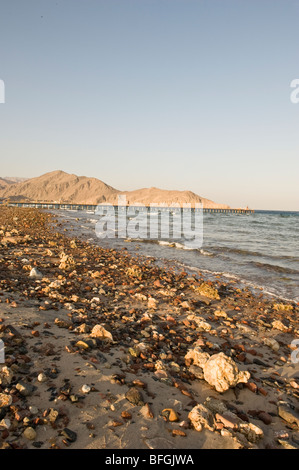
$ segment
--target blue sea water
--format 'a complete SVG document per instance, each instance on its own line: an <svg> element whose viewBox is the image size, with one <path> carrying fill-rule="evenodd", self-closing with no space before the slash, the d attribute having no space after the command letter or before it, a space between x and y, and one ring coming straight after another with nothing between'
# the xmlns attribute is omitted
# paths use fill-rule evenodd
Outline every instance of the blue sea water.
<svg viewBox="0 0 299 470"><path fill-rule="evenodd" d="M298 241L299 225L299 212L273 211L256 211L252 214L218 213L203 213L203 241L202 246L192 249L184 239L174 240L170 237L161 239L135 238L126 239L112 238L99 238L96 233L96 225L99 219L96 214L82 211L57 212L56 215L62 215L69 229L76 235L83 236L90 241L104 247L125 248L133 254L155 257L159 265L178 267L192 273L200 273L208 278L212 279L216 276L239 285L246 285L256 291L294 301L299 302L299 245Z"/></svg>

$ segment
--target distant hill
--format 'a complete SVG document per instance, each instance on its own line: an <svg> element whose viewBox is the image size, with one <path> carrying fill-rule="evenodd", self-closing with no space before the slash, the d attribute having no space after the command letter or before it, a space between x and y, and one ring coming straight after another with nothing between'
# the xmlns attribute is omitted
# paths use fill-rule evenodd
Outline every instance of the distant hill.
<svg viewBox="0 0 299 470"><path fill-rule="evenodd" d="M17 183L26 181L28 178L15 177L11 177L5 176L3 179L10 183Z"/></svg>
<svg viewBox="0 0 299 470"><path fill-rule="evenodd" d="M229 206L221 204L217 204L210 200L202 197L192 192L187 190L183 191L173 190L166 190L153 187L151 188L145 188L133 191L121 192L120 195L126 195L127 203L131 205L133 204L140 203L146 205L151 204L159 204L163 203L167 205L189 203L189 204L202 203L204 208L229 208Z"/></svg>
<svg viewBox="0 0 299 470"><path fill-rule="evenodd" d="M12 184L24 181L26 180L26 178L8 177L0 177L0 191L6 189L12 185Z"/></svg>
<svg viewBox="0 0 299 470"><path fill-rule="evenodd" d="M229 208L229 206L222 204L217 204L190 191L165 190L156 188L145 188L132 191L122 191L118 190L96 178L82 176L78 176L60 171L54 171L41 176L22 181L13 183L5 178L0 178L0 197L2 200L52 202L61 202L83 204L118 203L118 196L126 196L127 203L131 205L139 203L147 205L154 203L164 203L167 205L189 203L193 204L203 202L203 207L210 208Z"/></svg>
<svg viewBox="0 0 299 470"><path fill-rule="evenodd" d="M0 178L0 191L7 188L8 185L9 187L9 182L5 179L4 178Z"/></svg>

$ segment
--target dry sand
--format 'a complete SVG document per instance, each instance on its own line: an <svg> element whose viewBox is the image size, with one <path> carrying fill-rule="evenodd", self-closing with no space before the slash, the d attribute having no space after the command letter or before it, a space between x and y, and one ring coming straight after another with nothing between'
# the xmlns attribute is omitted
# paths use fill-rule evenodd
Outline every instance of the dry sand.
<svg viewBox="0 0 299 470"><path fill-rule="evenodd" d="M105 250L82 241L68 239L49 226L50 216L34 210L1 208L0 219L0 337L5 343L6 353L0 388L0 396L11 397L12 404L0 407L0 448L125 449L190 449L299 448L298 428L299 366L291 361L292 341L298 337L298 306L254 296L247 290L237 290L231 284L203 283L203 279L158 269L153 260L133 259L125 251ZM222 352L233 360L240 371L250 372L248 384L240 383L221 394L205 380L196 378L189 362L185 358L187 352L197 347L211 356ZM207 406L209 396L216 399L219 406L226 407L228 413L211 413L212 431L202 415L202 431L196 431L188 413L199 404ZM94 325L103 325L108 338L91 336ZM145 405L129 402L127 392L134 389ZM264 343L264 338L276 339L279 348L276 352ZM34 266L43 274L41 279L30 278L29 274ZM33 441L26 438L23 432L30 427L35 431ZM23 397L19 382L29 385L28 395ZM250 435L242 426L250 423L256 427ZM62 434L66 428L74 432L71 439ZM177 417L177 421L170 421L167 408ZM82 391L84 384L91 388L87 394ZM288 404L287 412L282 415L282 407ZM41 372L45 380L39 381Z"/></svg>

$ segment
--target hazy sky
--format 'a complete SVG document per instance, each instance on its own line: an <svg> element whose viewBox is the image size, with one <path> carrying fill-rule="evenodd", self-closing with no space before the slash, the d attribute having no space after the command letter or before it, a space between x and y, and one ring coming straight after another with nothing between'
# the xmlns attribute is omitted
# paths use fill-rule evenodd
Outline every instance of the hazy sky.
<svg viewBox="0 0 299 470"><path fill-rule="evenodd" d="M65 0L2 0L0 12L0 79L5 83L5 103L0 105L0 147L1 163L0 176L34 177L58 169L79 175L94 176L121 190L127 190L153 186L168 189L188 189L210 199L236 207L248 206L258 209L299 210L299 105L290 101L290 82L299 76L299 0Z"/></svg>

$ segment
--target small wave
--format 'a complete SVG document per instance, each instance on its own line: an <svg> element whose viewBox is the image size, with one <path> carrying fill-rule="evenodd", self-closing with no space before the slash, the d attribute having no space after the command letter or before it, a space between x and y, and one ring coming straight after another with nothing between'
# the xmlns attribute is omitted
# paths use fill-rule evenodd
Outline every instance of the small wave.
<svg viewBox="0 0 299 470"><path fill-rule="evenodd" d="M262 253L245 249L237 248L233 248L225 246L213 246L212 248L215 250L222 251L220 252L234 253L242 255L257 256L264 256Z"/></svg>
<svg viewBox="0 0 299 470"><path fill-rule="evenodd" d="M166 241L162 240L158 240L157 243L162 246L166 246L175 247L176 244L173 242Z"/></svg>
<svg viewBox="0 0 299 470"><path fill-rule="evenodd" d="M178 249L189 250L194 250L194 248L190 246L187 246L181 243L177 243L179 242L175 243L175 247Z"/></svg>
<svg viewBox="0 0 299 470"><path fill-rule="evenodd" d="M165 246L178 249L187 250L194 250L194 248L190 246L187 246L182 243L178 242L166 241L162 240L158 240L158 244L162 246Z"/></svg>
<svg viewBox="0 0 299 470"><path fill-rule="evenodd" d="M190 251L198 251L201 255L206 256L214 256L214 253L208 251L203 249L199 249L198 247L191 246L193 245L184 244L184 242L179 242L168 240L146 239L141 239L127 238L126 241L128 241L132 242L137 241L140 243L158 244L158 245L171 248Z"/></svg>
<svg viewBox="0 0 299 470"><path fill-rule="evenodd" d="M267 258L275 260L288 260L296 262L299 261L299 258L295 256L289 255L278 255L262 253L258 251L254 251L245 249L237 248L233 248L225 246L213 246L212 249L219 252L224 253L229 253L242 255L246 256L250 256Z"/></svg>
<svg viewBox="0 0 299 470"><path fill-rule="evenodd" d="M251 263L257 267L262 268L263 268L270 271L273 271L281 273L294 274L299 274L299 271L297 270L292 269L284 267L278 265L274 265L266 263L256 262Z"/></svg>
<svg viewBox="0 0 299 470"><path fill-rule="evenodd" d="M212 253L206 250L202 249L199 250L200 254L201 254L205 256L214 256L214 253Z"/></svg>

